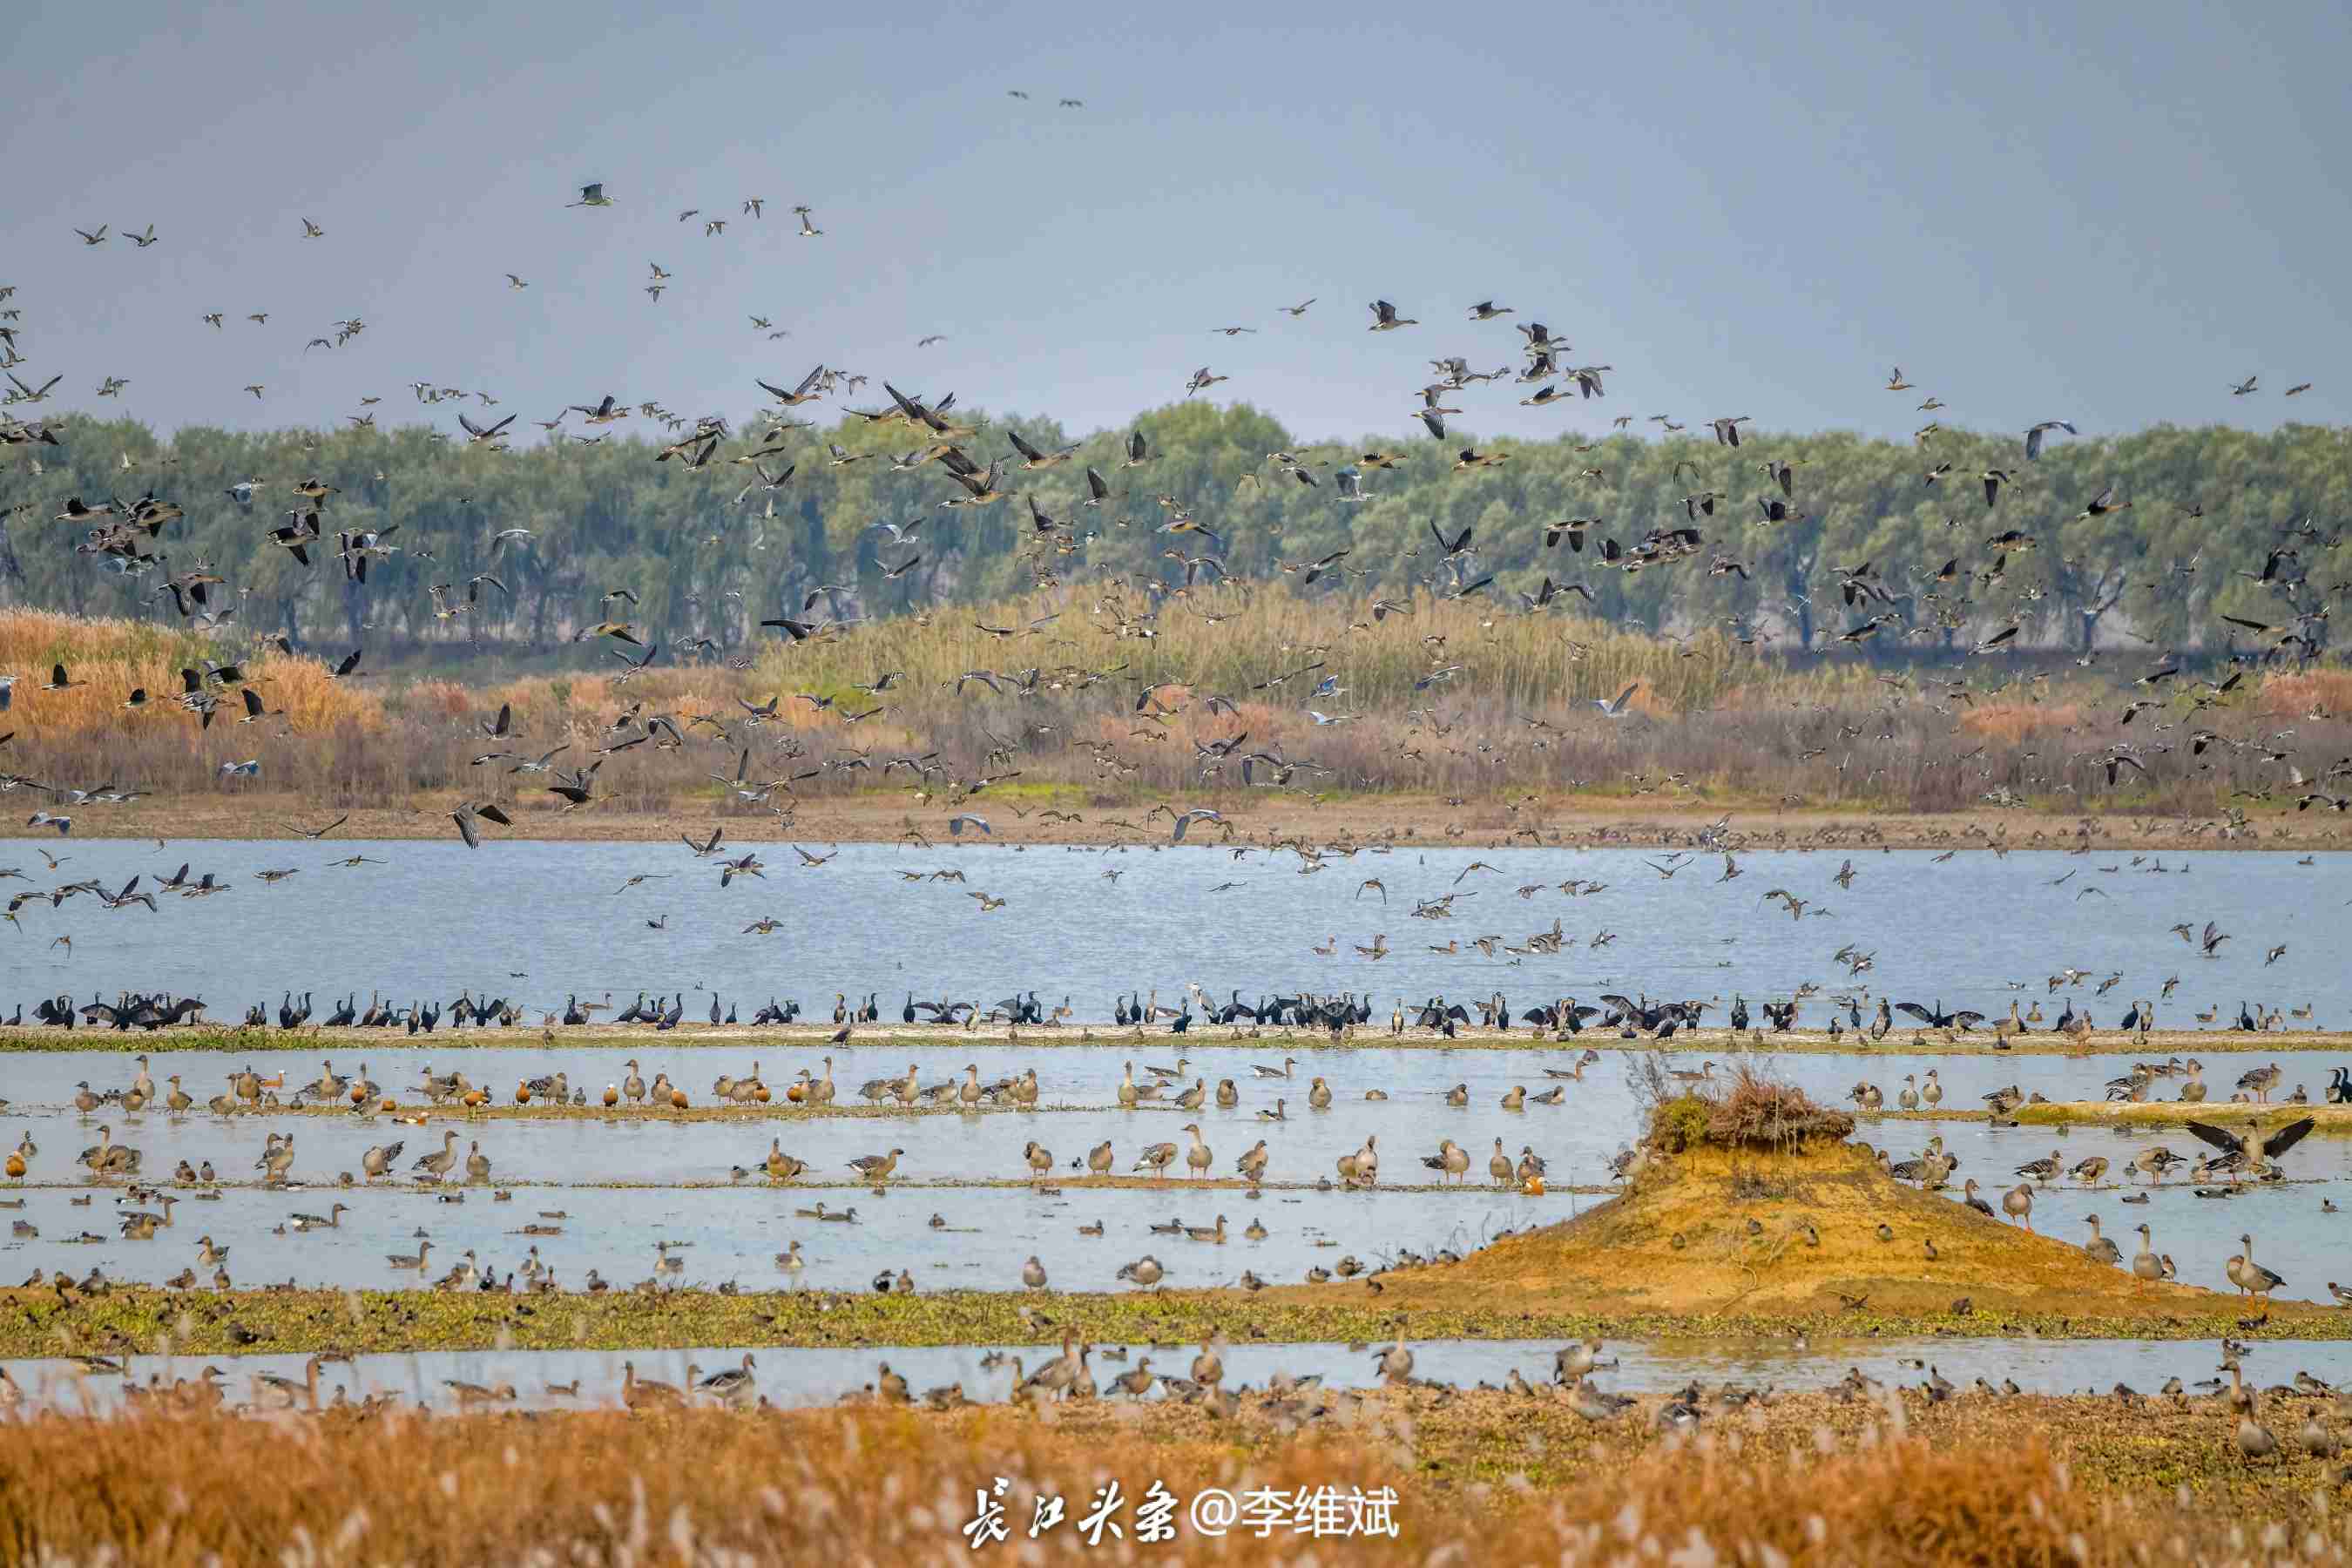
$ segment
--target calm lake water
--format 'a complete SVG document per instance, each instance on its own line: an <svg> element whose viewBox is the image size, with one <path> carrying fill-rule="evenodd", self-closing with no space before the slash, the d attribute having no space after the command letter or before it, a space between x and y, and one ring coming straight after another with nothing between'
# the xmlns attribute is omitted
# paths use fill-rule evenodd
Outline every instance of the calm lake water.
<svg viewBox="0 0 2352 1568"><path fill-rule="evenodd" d="M2005 1014L2013 981L2042 995L2046 976L2068 965L2126 979L2105 998L2073 993L2105 1024L2176 973L2182 984L2158 1015L2165 1026L2193 1028L2192 1013L2243 998L2313 1007L2322 1027L2352 1019L2345 857L2222 852L2161 855L1961 852L1941 865L1922 852L1751 854L1726 883L1721 856L1690 858L1668 880L1635 850L1410 850L1333 859L1307 876L1297 855L1202 846L1160 849L850 845L812 868L785 843L758 846L767 875L721 889L718 867L677 844L388 843L75 840L41 845L65 861L52 873L26 843L0 854L42 889L68 879L214 872L234 893L110 910L86 897L22 909L0 1000L136 989L198 995L232 1022L249 1003L311 992L323 1018L332 997L513 996L547 1010L566 999L684 992L698 1020L714 993L746 1016L772 995L829 1016L835 993L878 993L894 1021L907 996L991 1002L1034 988L1048 1008L1067 997L1079 1021L1107 1022L1118 993L1156 991L1168 1003L1194 983L1218 999L1301 991L1370 994L1382 1021L1396 998L1509 996L1515 1007L1613 990L1678 997L1783 996L1801 984L1872 985L1894 997ZM1569 943L1559 954L1486 957L1470 944L1488 934L1516 945L1558 922ZM2167 928L2211 920L2233 936L2210 961ZM1876 956L1874 969L1851 982L1831 954L1850 942ZM1450 919L1412 919L1415 902L1451 895ZM1808 901L1801 921L1760 896L1777 888ZM289 868L298 874L270 885L254 874ZM903 879L942 868L962 882ZM761 918L779 922L772 935L743 933ZM1817 997L1803 1016L1819 1024L1829 1004ZM1386 958L1358 956L1385 934ZM387 863L337 867L354 853ZM1006 902L985 913L974 891Z"/></svg>

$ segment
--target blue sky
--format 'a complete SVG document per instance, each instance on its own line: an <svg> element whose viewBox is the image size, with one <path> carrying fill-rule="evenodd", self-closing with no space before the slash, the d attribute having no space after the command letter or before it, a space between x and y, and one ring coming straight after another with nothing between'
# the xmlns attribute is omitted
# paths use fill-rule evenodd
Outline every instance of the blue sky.
<svg viewBox="0 0 2352 1568"><path fill-rule="evenodd" d="M0 284L14 284L25 379L66 374L50 408L251 427L331 423L380 395L380 417L455 426L453 405L416 406L411 380L489 391L526 422L609 392L690 413L752 407L754 376L788 383L820 361L916 390L1091 430L1172 398L1202 363L1302 437L1407 437L1429 358L1461 353L1480 369L1519 363L1516 321L1543 320L1581 362L1612 364L1607 401L1535 411L1502 384L1455 395L1482 437L1601 430L1617 414L1908 436L1932 392L1948 424L2005 429L2064 416L2092 434L2156 424L2343 422L2352 403L2341 278L2352 222L2332 158L2352 143L2352 9L2179 5L1943 7L1690 5L1181 7L1131 18L1094 5L970 5L915 14L722 4L701 8L302 5L89 6L35 0L16 25L20 177L0 216ZM84 247L71 231L104 222L119 236L153 222L162 243ZM303 349L352 314L371 330L341 350ZM1375 297L1423 324L1368 333ZM621 205L567 211L578 184L593 178ZM1490 296L1520 313L1481 326L1465 308ZM791 206L811 205L824 237L798 238ZM658 303L641 291L654 262L673 274ZM120 401L92 395L103 375L130 379ZM727 217L719 237L677 212ZM1895 363L1919 391L1882 390Z"/></svg>

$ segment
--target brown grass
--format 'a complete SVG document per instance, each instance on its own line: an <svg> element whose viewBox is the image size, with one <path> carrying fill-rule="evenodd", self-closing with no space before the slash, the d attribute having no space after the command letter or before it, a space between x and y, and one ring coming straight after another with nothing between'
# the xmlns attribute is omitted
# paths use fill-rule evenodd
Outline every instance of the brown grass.
<svg viewBox="0 0 2352 1568"><path fill-rule="evenodd" d="M6 1428L0 1453L0 1563L104 1559L130 1563L278 1560L303 1563L656 1562L950 1563L1023 1554L1083 1561L1351 1562L2132 1564L2152 1545L2204 1558L2267 1531L2309 1532L2298 1544L2344 1550L2347 1521L2310 1498L2315 1461L2277 1462L2263 1472L2216 1463L2226 1423L2214 1414L2173 1412L2123 1426L2088 1401L2024 1400L1834 1405L1817 1395L1709 1421L1709 1436L1674 1441L1653 1433L1643 1413L1599 1429L1580 1425L1556 1399L1381 1394L1341 1408L1322 1435L1286 1438L1261 1414L1221 1425L1181 1407L1073 1406L1043 1419L1000 1409L935 1417L915 1413L405 1417L37 1419ZM1323 1488L1395 1490L1397 1540L1314 1540L1284 1528L1263 1541L1245 1527L1215 1542L1194 1532L1181 1506L1201 1490ZM974 1554L959 1532L999 1476L1011 1541ZM1134 1502L1156 1481L1181 1502L1172 1542L1137 1542ZM1116 1480L1128 1502L1116 1515L1128 1535L1090 1549L1076 1529L1099 1489ZM1066 1520L1029 1542L1036 1498L1062 1496Z"/></svg>
<svg viewBox="0 0 2352 1568"><path fill-rule="evenodd" d="M415 805L437 812L459 794L548 803L539 779L474 762L487 752L536 752L569 743L568 765L642 731L611 728L624 715L713 716L681 751L646 744L615 755L598 780L599 810L713 810L761 817L712 783L748 748L761 780L866 755L868 765L824 770L777 800L821 801L874 790L913 793L913 775L878 771L888 757L933 755L948 773L923 785L933 801L952 796L951 781L1019 773L1019 790L1056 787L1104 806L1179 797L1229 805L1281 791L1316 799L1415 795L1501 802L1537 792L1564 802L1622 796L1664 807L1960 812L1997 798L2049 809L2215 815L2243 792L2275 788L2275 772L2253 748L2212 747L2200 772L2168 767L2107 784L2082 732L2109 723L2119 699L2083 677L2035 685L2041 700L1958 702L1937 679L1879 680L1881 667L1849 659L1761 658L1711 631L1682 642L1632 635L1594 623L1427 601L1375 623L1343 605L1230 588L1157 611L1077 594L894 620L763 649L750 670L664 660L625 684L603 672L535 675L481 686L406 672L330 681L326 665L134 622L0 611L0 669L20 674L8 767L46 783L115 781L179 799L286 790L323 809ZM245 726L234 688L209 731L175 706L179 670L206 658L243 660L247 681L278 717ZM2199 721L2233 733L2232 705L2273 714L2352 705L2352 672L2267 677ZM1299 764L1279 787L1195 749L1246 733L1249 745ZM2315 755L2352 752L2352 722L2303 720L2297 743ZM1631 686L1634 716L1611 723L1588 706ZM511 704L518 736L490 743L476 725ZM63 694L34 690L59 658L82 685ZM222 782L220 764L257 755L262 780ZM741 706L782 699L775 721L747 726ZM898 681L877 698L853 689L895 670ZM121 707L134 686L151 694L146 710ZM1321 667L1262 692L1270 676ZM1308 707L1351 720L1318 727ZM1237 714L1211 713L1212 696L1234 700ZM992 671L1003 691L961 677ZM1313 697L1324 675L1342 689Z"/></svg>

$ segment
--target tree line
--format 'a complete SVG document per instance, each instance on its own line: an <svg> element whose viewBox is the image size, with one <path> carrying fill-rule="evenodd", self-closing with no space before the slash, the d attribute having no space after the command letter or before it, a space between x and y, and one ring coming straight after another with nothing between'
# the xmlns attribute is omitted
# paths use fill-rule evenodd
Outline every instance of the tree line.
<svg viewBox="0 0 2352 1568"><path fill-rule="evenodd" d="M1158 595L1211 581L1283 578L1303 594L1397 600L1475 587L1502 614L1527 609L1547 578L1604 619L1666 637L1723 627L1765 649L1819 650L1873 614L1887 616L1876 646L1953 649L2014 624L2020 645L2086 650L2137 638L2160 648L2255 645L2221 616L2270 625L2326 603L2345 585L2338 520L2352 507L2352 445L2338 427L2158 427L2115 437L2053 437L2032 462L2018 434L1936 430L1921 444L1741 427L1739 447L1643 422L1607 437L1481 446L1470 433L1307 447L1259 410L1191 401L1142 413L1129 427L1074 438L1051 420L961 413L975 462L1011 456L1002 501L942 510L962 493L936 462L899 469L928 440L856 415L771 434L746 419L701 468L654 459L674 435L641 428L584 444L567 436L498 452L425 426L253 434L193 426L164 438L135 420L71 420L57 446L18 449L0 545L0 597L36 607L176 620L166 578L200 568L225 580L207 595L232 632L288 633L297 644L553 648L604 618L630 620L645 640L729 657L757 640L761 618L882 617L1063 589ZM86 528L58 518L68 498L128 504L150 492L185 510L152 541L152 565L78 551ZM268 537L311 479L331 487L307 567ZM336 532L386 534L362 584L336 559ZM1647 535L1690 529L1676 560L1628 573L1622 563ZM1025 471L1007 437L1013 431L1039 452L1076 445L1067 462ZM1123 467L1130 430L1143 434L1148 460ZM2112 485L2116 509L2085 517L2086 503ZM1504 461L1458 468L1465 447ZM1111 493L1088 506L1090 466ZM1546 524L1585 520L1548 545ZM1988 506L1984 474L2006 475ZM248 505L228 492L258 480Z"/></svg>

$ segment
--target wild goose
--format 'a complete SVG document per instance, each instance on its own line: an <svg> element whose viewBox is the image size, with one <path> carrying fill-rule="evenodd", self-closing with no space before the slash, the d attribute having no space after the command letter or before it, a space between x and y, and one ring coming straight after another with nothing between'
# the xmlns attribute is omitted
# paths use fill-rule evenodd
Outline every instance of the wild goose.
<svg viewBox="0 0 2352 1568"><path fill-rule="evenodd" d="M2032 1205L2032 1188L2031 1183L2022 1183L2003 1194L2001 1202L2004 1213L2019 1220L2031 1234L2031 1215Z"/></svg>
<svg viewBox="0 0 2352 1568"><path fill-rule="evenodd" d="M431 1244L429 1240L420 1242L418 1252L413 1255L385 1255L387 1263L394 1268L413 1270L421 1273L428 1267L427 1261ZM212 1261L200 1254L200 1259L207 1262Z"/></svg>
<svg viewBox="0 0 2352 1568"><path fill-rule="evenodd" d="M1465 1178L1469 1162L1467 1153L1448 1138L1442 1140L1440 1149L1436 1154L1422 1158L1424 1167L1439 1173L1442 1184L1447 1175Z"/></svg>
<svg viewBox="0 0 2352 1568"><path fill-rule="evenodd" d="M1964 1183L1964 1202L1966 1206L1990 1218L1995 1217L1993 1210L1990 1205L1977 1195L1978 1184L1972 1178Z"/></svg>
<svg viewBox="0 0 2352 1568"><path fill-rule="evenodd" d="M266 1408L291 1409L299 1403L314 1412L318 1409L318 1383L322 1356L313 1355L306 1359L304 1379L299 1382L273 1373L257 1373L252 1381L255 1402Z"/></svg>
<svg viewBox="0 0 2352 1568"><path fill-rule="evenodd" d="M2305 1117L2275 1130L2257 1142L2253 1131L2241 1135L2211 1124L2192 1120L2187 1123L2189 1131L2202 1142L2224 1152L2225 1158L2239 1162L2247 1173L2259 1176L2270 1168L2269 1163L2294 1146L2313 1130L2316 1120Z"/></svg>
<svg viewBox="0 0 2352 1568"><path fill-rule="evenodd" d="M1515 1173L1519 1183L1524 1186L1539 1182L1547 1173L1546 1161L1533 1153L1530 1146L1523 1145L1522 1154Z"/></svg>
<svg viewBox="0 0 2352 1568"><path fill-rule="evenodd" d="M2252 1243L2250 1234L2241 1234L2242 1252L2231 1258L2225 1266L2225 1275L2242 1292L2252 1297L2264 1297L2285 1284L2284 1279L2252 1260Z"/></svg>
<svg viewBox="0 0 2352 1568"><path fill-rule="evenodd" d="M351 1212L347 1206L338 1202L331 1205L330 1215L325 1216L306 1213L298 1213L291 1215L289 1222L293 1230L300 1232L321 1228L340 1228L340 1217L342 1213Z"/></svg>
<svg viewBox="0 0 2352 1568"><path fill-rule="evenodd" d="M686 1399L677 1386L667 1383L638 1378L632 1361L625 1361L624 1403L631 1410L682 1407Z"/></svg>
<svg viewBox="0 0 2352 1568"><path fill-rule="evenodd" d="M1203 1140L1201 1129L1197 1123L1188 1124L1181 1130L1192 1135L1192 1145L1186 1153L1187 1165L1195 1178L1206 1176L1213 1157L1212 1152Z"/></svg>
<svg viewBox="0 0 2352 1568"><path fill-rule="evenodd" d="M468 1181L475 1184L487 1183L491 1168L491 1162L480 1152L478 1141L470 1142L466 1164Z"/></svg>
<svg viewBox="0 0 2352 1568"><path fill-rule="evenodd" d="M2165 1273L2161 1261L2153 1250L2151 1227L2145 1223L2135 1227L2142 1241L2139 1249L2135 1253L2132 1263L2132 1270L2137 1279L2143 1282L2151 1282L2163 1279Z"/></svg>
<svg viewBox="0 0 2352 1568"><path fill-rule="evenodd" d="M2109 1160L2104 1156L2092 1156L2076 1163L2068 1173L2077 1180L2088 1184L2095 1184L2100 1181L2109 1167Z"/></svg>
<svg viewBox="0 0 2352 1568"><path fill-rule="evenodd" d="M2093 1238L2084 1248L2086 1255L2095 1262L2111 1266L2120 1262L2120 1248L2111 1238L2105 1237L2101 1231L2099 1216L2095 1214L2086 1216L2085 1222L2092 1229Z"/></svg>
<svg viewBox="0 0 2352 1568"><path fill-rule="evenodd" d="M1488 1163L1490 1176L1499 1184L1510 1184L1514 1178L1514 1166L1505 1151L1503 1140L1496 1136Z"/></svg>
<svg viewBox="0 0 2352 1568"><path fill-rule="evenodd" d="M291 1134L285 1135L281 1141L274 1132L270 1137L261 1158L256 1161L254 1168L265 1172L264 1185L282 1184L294 1156L294 1140Z"/></svg>
<svg viewBox="0 0 2352 1568"><path fill-rule="evenodd" d="M1377 1183L1378 1163L1375 1135L1368 1135L1362 1149L1340 1157L1337 1163L1338 1173L1348 1185L1373 1185Z"/></svg>
<svg viewBox="0 0 2352 1568"><path fill-rule="evenodd" d="M1527 1092L1524 1086L1515 1086L1501 1097L1501 1108L1507 1110L1517 1111L1524 1109Z"/></svg>
<svg viewBox="0 0 2352 1568"><path fill-rule="evenodd" d="M788 1180L795 1178L806 1171L806 1163L782 1152L780 1146L780 1139L772 1137L772 1147L762 1163L762 1167L771 1180Z"/></svg>
<svg viewBox="0 0 2352 1568"><path fill-rule="evenodd" d="M697 1392L712 1397L731 1407L740 1407L756 1400L757 1393L753 1356L747 1352L738 1367L721 1370L703 1378L695 1385Z"/></svg>
<svg viewBox="0 0 2352 1568"><path fill-rule="evenodd" d="M1319 1076L1312 1079L1307 1098L1310 1107L1320 1110L1329 1108L1332 1099L1331 1092L1325 1079Z"/></svg>
<svg viewBox="0 0 2352 1568"><path fill-rule="evenodd" d="M2048 1157L2026 1163L2016 1168L2015 1174L2034 1180L2045 1182L2056 1180L2063 1167L2063 1158L2059 1151L2053 1149Z"/></svg>
<svg viewBox="0 0 2352 1568"><path fill-rule="evenodd" d="M878 1184L887 1180L893 1172L903 1149L894 1147L885 1154L866 1154L848 1163L848 1166L870 1181Z"/></svg>
<svg viewBox="0 0 2352 1568"><path fill-rule="evenodd" d="M1147 1289L1156 1285L1164 1278L1164 1269L1156 1258L1148 1254L1122 1267L1114 1278L1131 1281Z"/></svg>
<svg viewBox="0 0 2352 1568"><path fill-rule="evenodd" d="M1257 1119L1263 1121L1274 1121L1278 1122L1286 1121L1286 1100L1277 1099L1275 1108L1271 1110L1261 1109L1256 1113Z"/></svg>
<svg viewBox="0 0 2352 1568"><path fill-rule="evenodd" d="M1235 1161L1235 1170L1246 1180L1255 1185L1262 1181L1270 1158L1266 1142L1262 1139Z"/></svg>
<svg viewBox="0 0 2352 1568"><path fill-rule="evenodd" d="M1223 1330L1219 1329L1211 1337L1201 1342L1201 1353L1194 1358L1190 1370L1192 1382L1213 1388L1222 1384L1225 1370L1222 1356L1226 1342Z"/></svg>
<svg viewBox="0 0 2352 1568"><path fill-rule="evenodd" d="M363 1153L362 1163L364 1179L371 1182L386 1175L403 1151L404 1142L395 1142L389 1144L371 1147Z"/></svg>
<svg viewBox="0 0 2352 1568"><path fill-rule="evenodd" d="M1232 1079L1223 1079L1220 1082L1215 1092L1215 1101L1219 1109L1234 1109L1237 1107L1239 1099L1237 1087Z"/></svg>
<svg viewBox="0 0 2352 1568"><path fill-rule="evenodd" d="M2267 1103L2267 1095L2279 1082L2284 1075L2276 1061L2266 1066L2249 1070L2237 1079L2237 1088L2253 1094L2258 1103Z"/></svg>
<svg viewBox="0 0 2352 1568"><path fill-rule="evenodd" d="M1178 1145L1171 1142L1149 1145L1142 1151L1131 1171L1150 1170L1154 1175L1164 1175L1167 1167L1174 1162L1178 1152Z"/></svg>
<svg viewBox="0 0 2352 1568"><path fill-rule="evenodd" d="M425 1173L423 1179L428 1181L438 1181L457 1163L458 1156L455 1147L457 1136L454 1131L445 1130L445 1145L441 1151L420 1157L412 1166L413 1171Z"/></svg>
<svg viewBox="0 0 2352 1568"><path fill-rule="evenodd" d="M1414 1364L1413 1354L1405 1343L1403 1320L1399 1318L1395 1342L1376 1356L1372 1366L1385 1383L1392 1387L1410 1382Z"/></svg>
<svg viewBox="0 0 2352 1568"><path fill-rule="evenodd" d="M1465 1108L1468 1103L1468 1094L1466 1083L1458 1083L1446 1091L1444 1099L1447 1106L1454 1108Z"/></svg>
<svg viewBox="0 0 2352 1568"><path fill-rule="evenodd" d="M1262 1079L1286 1079L1292 1077L1292 1069L1296 1064L1297 1058L1286 1056L1279 1068L1254 1063L1252 1070L1255 1078Z"/></svg>

